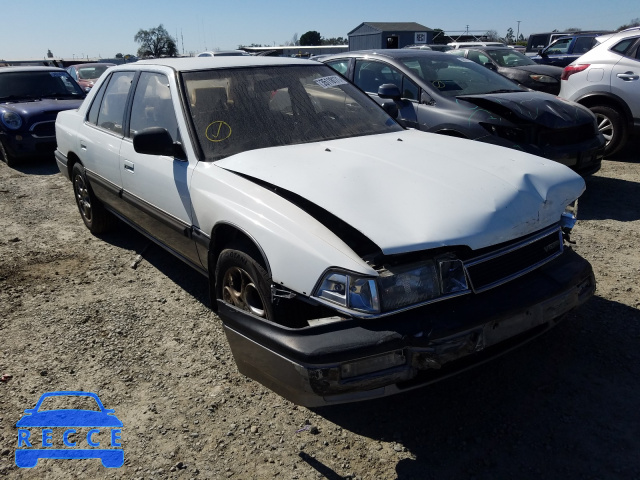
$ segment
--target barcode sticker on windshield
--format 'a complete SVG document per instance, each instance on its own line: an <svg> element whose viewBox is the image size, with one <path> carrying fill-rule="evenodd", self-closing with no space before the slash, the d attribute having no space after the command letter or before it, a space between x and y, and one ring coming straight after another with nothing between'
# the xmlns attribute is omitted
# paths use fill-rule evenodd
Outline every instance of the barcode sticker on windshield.
<svg viewBox="0 0 640 480"><path fill-rule="evenodd" d="M336 75L332 76L329 76L315 79L314 82L326 89L337 86L347 84L348 82L342 78Z"/></svg>

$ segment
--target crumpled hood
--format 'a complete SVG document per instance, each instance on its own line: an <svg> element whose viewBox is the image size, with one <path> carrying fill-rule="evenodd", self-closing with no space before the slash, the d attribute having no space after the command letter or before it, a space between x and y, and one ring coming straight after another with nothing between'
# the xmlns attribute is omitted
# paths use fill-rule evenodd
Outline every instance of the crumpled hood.
<svg viewBox="0 0 640 480"><path fill-rule="evenodd" d="M587 109L575 103L564 101L552 95L540 92L510 92L504 93L459 96L457 101L466 101L510 121L515 124L524 123L535 123L551 128L565 128L594 122L593 114Z"/></svg>
<svg viewBox="0 0 640 480"><path fill-rule="evenodd" d="M464 245L477 249L517 238L558 222L567 204L579 197L585 187L583 179L568 168L555 162L513 150L473 141L409 130L402 132L283 147L277 147L246 152L216 162L217 166L260 180L295 193L320 206L354 227L378 245L386 255L443 246Z"/></svg>
<svg viewBox="0 0 640 480"><path fill-rule="evenodd" d="M35 101L12 103L0 103L0 110L10 110L27 118L45 113L57 113L64 110L77 109L82 103L83 99L63 99L59 100L53 99L43 99Z"/></svg>

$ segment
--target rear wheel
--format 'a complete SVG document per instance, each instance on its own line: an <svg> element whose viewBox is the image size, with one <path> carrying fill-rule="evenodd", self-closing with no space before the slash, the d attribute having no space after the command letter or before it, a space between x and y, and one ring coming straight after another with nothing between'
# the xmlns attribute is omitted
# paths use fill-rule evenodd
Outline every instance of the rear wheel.
<svg viewBox="0 0 640 480"><path fill-rule="evenodd" d="M17 160L9 154L7 150L2 141L1 139L0 142L0 159L10 167L14 169L17 165Z"/></svg>
<svg viewBox="0 0 640 480"><path fill-rule="evenodd" d="M624 120L620 114L610 107L604 106L594 106L589 108L596 115L598 129L603 135L606 141L604 154L608 156L617 152L623 147L626 142L627 134L627 129Z"/></svg>
<svg viewBox="0 0 640 480"><path fill-rule="evenodd" d="M116 218L106 210L100 201L94 195L86 178L84 167L81 164L77 163L73 166L71 179L73 184L74 194L79 211L86 226L93 234L99 234L111 230L117 222Z"/></svg>
<svg viewBox="0 0 640 480"><path fill-rule="evenodd" d="M227 303L258 317L273 321L274 317L273 306L271 302L270 286L271 282L269 276L262 266L249 254L240 247L225 248L219 256L216 269L216 283L217 297Z"/></svg>

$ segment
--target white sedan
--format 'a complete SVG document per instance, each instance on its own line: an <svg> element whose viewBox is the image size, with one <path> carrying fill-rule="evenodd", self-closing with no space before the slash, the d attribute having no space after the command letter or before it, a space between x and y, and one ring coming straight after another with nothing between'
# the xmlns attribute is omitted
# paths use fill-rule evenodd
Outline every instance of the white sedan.
<svg viewBox="0 0 640 480"><path fill-rule="evenodd" d="M568 246L569 235L576 221L577 199L586 187L581 177L559 163L501 147L405 129L396 124L394 104L381 106L328 67L313 61L247 56L205 59L159 59L112 67L96 84L79 110L59 113L56 123L58 167L71 180L81 217L93 234L113 228L116 218L126 222L208 277L213 306L222 320L239 370L296 403L315 406L374 398L414 388L490 358L549 329L567 312L593 296L595 284L591 266Z"/></svg>

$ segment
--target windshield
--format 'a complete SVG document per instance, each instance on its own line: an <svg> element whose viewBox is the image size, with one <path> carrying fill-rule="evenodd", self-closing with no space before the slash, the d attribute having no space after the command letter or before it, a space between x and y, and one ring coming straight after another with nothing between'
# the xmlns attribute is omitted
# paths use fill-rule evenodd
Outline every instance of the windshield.
<svg viewBox="0 0 640 480"><path fill-rule="evenodd" d="M8 101L31 100L45 98L84 98L84 93L66 71L43 71L35 70L33 71L5 72L0 72L0 101Z"/></svg>
<svg viewBox="0 0 640 480"><path fill-rule="evenodd" d="M106 70L111 65L97 65L99 66L83 67L79 68L77 72L78 74L78 78L84 80L89 80L98 79Z"/></svg>
<svg viewBox="0 0 640 480"><path fill-rule="evenodd" d="M512 49L508 48L507 49L493 50L488 50L484 52L496 62L496 63L502 67L517 67L531 65L538 65L528 57Z"/></svg>
<svg viewBox="0 0 640 480"><path fill-rule="evenodd" d="M392 119L369 97L325 65L320 64L316 66L288 66L282 67L217 69L195 72L184 73L183 78L191 116L199 142L207 159L215 160L247 150L312 142L398 131L403 129Z"/></svg>
<svg viewBox="0 0 640 480"><path fill-rule="evenodd" d="M523 91L523 89L510 80L470 60L448 54L436 57L428 56L404 57L399 59L410 71L424 82L431 90L447 97L456 97L464 95L474 95L510 91Z"/></svg>

